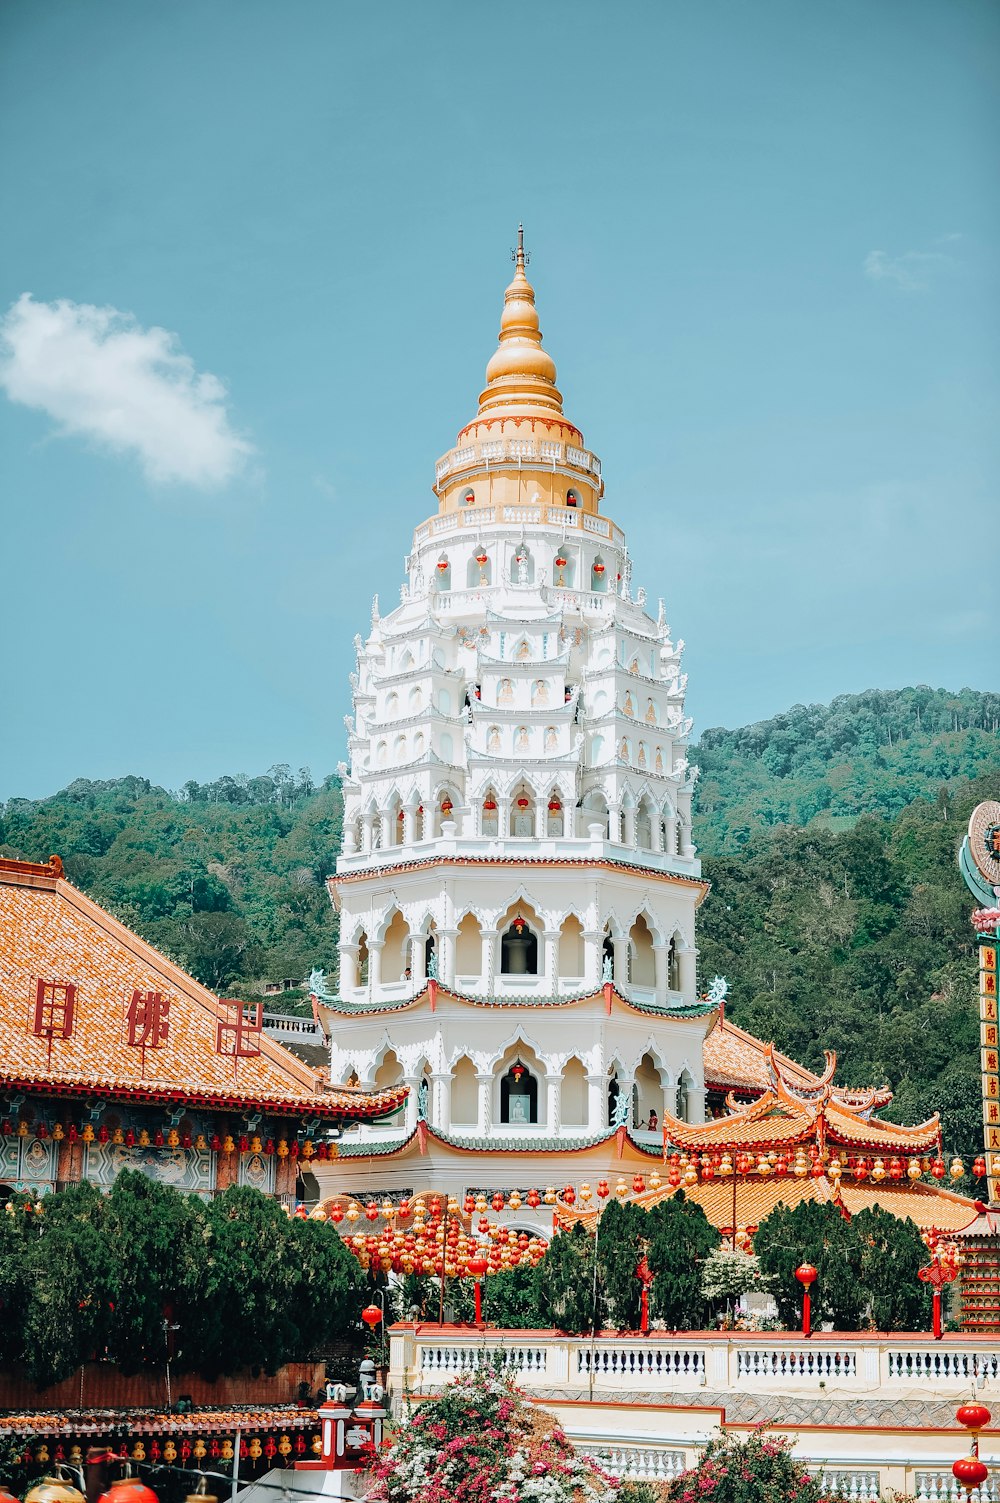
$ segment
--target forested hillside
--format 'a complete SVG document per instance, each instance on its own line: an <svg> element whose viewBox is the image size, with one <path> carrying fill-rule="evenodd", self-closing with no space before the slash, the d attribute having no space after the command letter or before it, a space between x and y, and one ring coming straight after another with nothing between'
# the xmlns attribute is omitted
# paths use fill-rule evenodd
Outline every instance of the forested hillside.
<svg viewBox="0 0 1000 1503"><path fill-rule="evenodd" d="M864 812L893 816L918 796L936 798L942 785L1000 769L1000 695L964 689L957 693L922 687L839 696L829 705L796 706L778 717L734 730L706 729L691 756L700 770L695 826L696 841L703 854L730 849L762 826L819 824L842 829Z"/></svg>
<svg viewBox="0 0 1000 1503"><path fill-rule="evenodd" d="M727 975L734 1018L811 1066L821 1065L823 1047L837 1048L842 1080L858 1084L888 1081L897 1092L891 1113L910 1120L942 1110L949 1147L969 1153L980 1139L976 979L968 897L954 857L972 805L1000 792L1000 696L919 689L837 698L830 707L802 707L744 730L707 732L693 757L704 768L699 790L698 835L712 889L700 915L701 976ZM227 777L172 793L134 777L100 783L79 780L52 798L34 802L14 798L0 809L0 853L36 861L59 852L71 879L218 991L253 996L264 979L303 977L314 964L335 972L336 922L322 881L334 868L341 827L341 797L335 778L316 788L308 772L275 767L262 777Z"/></svg>

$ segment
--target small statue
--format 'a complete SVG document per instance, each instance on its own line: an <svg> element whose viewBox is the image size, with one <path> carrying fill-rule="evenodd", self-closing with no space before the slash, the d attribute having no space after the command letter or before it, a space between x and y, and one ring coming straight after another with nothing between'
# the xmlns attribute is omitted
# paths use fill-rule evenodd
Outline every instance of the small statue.
<svg viewBox="0 0 1000 1503"><path fill-rule="evenodd" d="M426 1079L422 1079L418 1088L418 1120L423 1121L427 1121L427 1115L429 1091L428 1083Z"/></svg>
<svg viewBox="0 0 1000 1503"><path fill-rule="evenodd" d="M436 949L431 951L427 964L426 970L427 978L435 980L438 979L438 969L437 952Z"/></svg>
<svg viewBox="0 0 1000 1503"><path fill-rule="evenodd" d="M328 988L324 970L314 967L310 972L307 983L307 987L310 994L315 996L317 1000L329 1002L334 1000Z"/></svg>
<svg viewBox="0 0 1000 1503"><path fill-rule="evenodd" d="M602 984L606 984L612 982L613 978L613 958L609 955L605 955L603 959L602 970Z"/></svg>
<svg viewBox="0 0 1000 1503"><path fill-rule="evenodd" d="M729 991L728 981L723 977L715 975L712 980L706 995L706 1000L718 1005L724 1001Z"/></svg>
<svg viewBox="0 0 1000 1503"><path fill-rule="evenodd" d="M615 1101L612 1125L617 1128L627 1125L630 1117L631 1099L631 1092L619 1091Z"/></svg>

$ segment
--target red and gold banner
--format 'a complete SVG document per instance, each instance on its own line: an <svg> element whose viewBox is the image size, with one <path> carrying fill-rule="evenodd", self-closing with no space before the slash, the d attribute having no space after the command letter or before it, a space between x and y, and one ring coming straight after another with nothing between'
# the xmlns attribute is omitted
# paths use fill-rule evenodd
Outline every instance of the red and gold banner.
<svg viewBox="0 0 1000 1503"><path fill-rule="evenodd" d="M990 1203L996 1203L1000 1194L1000 1048L998 1044L997 984L997 944L984 944L979 947L980 980L981 1058L984 1119L984 1145L986 1149L989 1192Z"/></svg>

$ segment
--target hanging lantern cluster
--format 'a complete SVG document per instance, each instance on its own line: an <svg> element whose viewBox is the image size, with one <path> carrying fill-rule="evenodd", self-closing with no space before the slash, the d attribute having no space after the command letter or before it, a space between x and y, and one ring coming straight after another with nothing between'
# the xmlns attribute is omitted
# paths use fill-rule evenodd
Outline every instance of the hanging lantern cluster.
<svg viewBox="0 0 1000 1503"><path fill-rule="evenodd" d="M872 1158L836 1150L824 1152L814 1143L760 1153L725 1149L702 1154L673 1152L666 1156L667 1183L674 1187L727 1178L733 1174L800 1178L825 1176L835 1184L847 1176L860 1183L870 1180L874 1183L916 1181L928 1174L939 1180L947 1176L953 1181L959 1181L966 1173L961 1158L954 1157L948 1165L940 1154L933 1158L914 1156L910 1157Z"/></svg>
<svg viewBox="0 0 1000 1503"><path fill-rule="evenodd" d="M348 1232L344 1241L364 1268L386 1272L413 1273L453 1277L478 1276L470 1264L486 1262L486 1273L495 1273L519 1266L536 1266L549 1248L546 1240L491 1223L484 1215L490 1203L515 1209L523 1202L515 1190L508 1199L499 1194L489 1203L485 1196L467 1197L461 1206L455 1197L405 1200L395 1207L389 1200L369 1202L364 1209L352 1200L344 1207L337 1201L325 1215L336 1224L345 1219L353 1226L363 1217L373 1222L382 1219L384 1224L379 1232ZM482 1208L475 1237L460 1216L463 1210L467 1218Z"/></svg>
<svg viewBox="0 0 1000 1503"><path fill-rule="evenodd" d="M43 1121L29 1122L23 1118L15 1122L10 1119L0 1120L0 1136L29 1137L44 1141L121 1146L128 1148L179 1148L201 1152L210 1151L217 1154L263 1155L283 1158L324 1161L331 1156L329 1146L323 1142L316 1143L310 1138L276 1138L253 1134L213 1134L195 1133L172 1125L166 1128L110 1127L103 1123L98 1126L89 1121L81 1124L57 1121L50 1125Z"/></svg>

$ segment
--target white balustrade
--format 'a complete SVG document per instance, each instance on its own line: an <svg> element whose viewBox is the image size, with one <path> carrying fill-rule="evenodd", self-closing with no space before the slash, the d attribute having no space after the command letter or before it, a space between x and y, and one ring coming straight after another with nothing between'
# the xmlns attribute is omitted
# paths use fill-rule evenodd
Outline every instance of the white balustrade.
<svg viewBox="0 0 1000 1503"><path fill-rule="evenodd" d="M833 1496L859 1503L877 1503L881 1495L881 1479L878 1469L859 1470L839 1467L821 1467L810 1470L828 1496Z"/></svg>
<svg viewBox="0 0 1000 1503"><path fill-rule="evenodd" d="M762 1347L737 1348L736 1379L752 1378L764 1380L794 1378L836 1383L857 1378L857 1356L854 1350L831 1350L819 1346L810 1348Z"/></svg>
<svg viewBox="0 0 1000 1503"><path fill-rule="evenodd" d="M542 510L540 506L524 505L520 506L503 506L503 520L508 522L537 524L542 522Z"/></svg>
<svg viewBox="0 0 1000 1503"><path fill-rule="evenodd" d="M476 451L475 447L470 445L452 451L451 457L451 463L454 468L462 468L475 462L476 456Z"/></svg>
<svg viewBox="0 0 1000 1503"><path fill-rule="evenodd" d="M567 462L579 468L590 469L593 456L587 451L572 445L567 444L566 449L566 458Z"/></svg>
<svg viewBox="0 0 1000 1503"><path fill-rule="evenodd" d="M888 1378L895 1381L921 1380L953 1382L964 1384L989 1378L996 1379L1000 1374L1000 1352L961 1350L953 1350L946 1348L905 1348L887 1351Z"/></svg>
<svg viewBox="0 0 1000 1503"><path fill-rule="evenodd" d="M610 529L608 520L600 516L585 513L583 517L583 523L584 529L592 533L605 537L610 537Z"/></svg>
<svg viewBox="0 0 1000 1503"><path fill-rule="evenodd" d="M557 442L551 441L541 441L539 450L541 457L554 461L559 461L562 457L562 445Z"/></svg>
<svg viewBox="0 0 1000 1503"><path fill-rule="evenodd" d="M596 1379L616 1378L628 1380L653 1379L702 1385L705 1381L705 1351L700 1349L656 1345L611 1344L606 1339L594 1344L593 1353L589 1345L580 1347L577 1354L577 1372L589 1376L592 1365Z"/></svg>
<svg viewBox="0 0 1000 1503"><path fill-rule="evenodd" d="M504 1371L516 1374L523 1378L545 1374L547 1367L547 1351L544 1346L524 1344L488 1346L484 1343L473 1347L451 1344L419 1345L419 1370L422 1375L446 1380L484 1367L501 1366Z"/></svg>
<svg viewBox="0 0 1000 1503"><path fill-rule="evenodd" d="M966 1495L966 1490L960 1486L950 1470L915 1471L914 1497L930 1503L964 1503L966 1496L975 1503L996 1503L1000 1496L1000 1486L995 1476L988 1479L981 1489L973 1489Z"/></svg>
<svg viewBox="0 0 1000 1503"><path fill-rule="evenodd" d="M617 1478L639 1478L660 1481L672 1481L686 1469L685 1456L682 1451L657 1449L653 1447L628 1445L600 1447L586 1445L580 1448L582 1454L590 1458L606 1473Z"/></svg>

